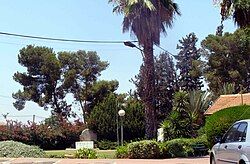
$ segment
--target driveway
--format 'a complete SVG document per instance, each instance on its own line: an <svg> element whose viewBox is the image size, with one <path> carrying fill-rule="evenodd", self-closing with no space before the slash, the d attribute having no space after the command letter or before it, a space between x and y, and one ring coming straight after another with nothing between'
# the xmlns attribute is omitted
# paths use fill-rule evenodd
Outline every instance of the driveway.
<svg viewBox="0 0 250 164"><path fill-rule="evenodd" d="M100 159L94 160L80 159L68 159L40 158L0 158L0 163L3 164L128 164L153 164L167 164L209 164L209 158L207 155L206 157L194 158L185 158L165 159L154 160L142 159Z"/></svg>

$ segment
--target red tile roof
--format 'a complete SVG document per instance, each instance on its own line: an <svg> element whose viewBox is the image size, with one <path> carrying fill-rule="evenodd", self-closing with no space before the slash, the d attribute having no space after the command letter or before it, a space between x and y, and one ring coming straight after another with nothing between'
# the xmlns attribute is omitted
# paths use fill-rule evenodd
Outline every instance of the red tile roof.
<svg viewBox="0 0 250 164"><path fill-rule="evenodd" d="M225 108L231 107L234 106L242 105L242 99L244 105L250 105L250 93L245 93L247 94L238 94L226 95L222 95L215 101L213 105L209 107L205 113L205 115L210 115L216 112Z"/></svg>

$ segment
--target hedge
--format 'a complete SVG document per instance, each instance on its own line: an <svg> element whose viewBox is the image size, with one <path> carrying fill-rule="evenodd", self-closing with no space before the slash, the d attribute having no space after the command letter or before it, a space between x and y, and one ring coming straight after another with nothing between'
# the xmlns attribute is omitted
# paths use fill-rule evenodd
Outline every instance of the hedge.
<svg viewBox="0 0 250 164"><path fill-rule="evenodd" d="M159 144L155 141L147 140L143 140L145 141L133 142L129 144L128 145L128 157L134 159L155 159L159 158L160 154L160 149Z"/></svg>
<svg viewBox="0 0 250 164"><path fill-rule="evenodd" d="M197 138L189 139L185 138L181 138L175 139L168 141L166 141L160 144L161 150L161 158L167 158L184 157L191 157L203 155L205 155L209 152L206 151L208 147L208 143L207 140L206 135L204 135ZM198 146L198 145L202 146L204 150L200 150L203 152L196 152L198 151L194 148Z"/></svg>
<svg viewBox="0 0 250 164"><path fill-rule="evenodd" d="M208 143L207 142L206 135L204 135L194 139L184 139L186 138L176 139L172 140L163 142L159 142L148 140L136 142L132 142L126 146L116 148L116 154L117 158L126 158L147 159L167 158L182 157L191 157L203 155L205 155L209 152L206 151ZM194 148L194 147L199 144L204 146L204 150L201 152L196 152Z"/></svg>
<svg viewBox="0 0 250 164"><path fill-rule="evenodd" d="M250 119L250 106L246 105L244 105L240 106L230 107L219 111L213 114L206 119L205 129L207 137L209 147L211 148L216 142L215 138L218 137L222 137L224 134L234 122L245 119Z"/></svg>

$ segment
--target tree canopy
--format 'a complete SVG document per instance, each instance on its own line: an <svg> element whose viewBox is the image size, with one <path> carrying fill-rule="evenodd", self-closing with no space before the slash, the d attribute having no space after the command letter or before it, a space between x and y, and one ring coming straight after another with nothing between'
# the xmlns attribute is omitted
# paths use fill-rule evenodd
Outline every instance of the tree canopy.
<svg viewBox="0 0 250 164"><path fill-rule="evenodd" d="M185 91L200 90L203 85L202 82L202 67L201 54L200 50L196 46L198 39L194 33L191 33L181 40L179 40L180 44L178 44L176 48L180 50L177 56L176 57L177 61L177 65L176 66L179 71L178 82L178 84L181 90Z"/></svg>
<svg viewBox="0 0 250 164"><path fill-rule="evenodd" d="M250 25L250 1L248 0L222 0L220 3L221 7L221 11L222 21L226 20L226 19L230 18L231 15L236 25L240 27L246 27Z"/></svg>
<svg viewBox="0 0 250 164"><path fill-rule="evenodd" d="M104 82L104 81L97 83L97 78L101 75L101 71L105 70L108 66L108 62L99 60L100 58L95 51L91 51L87 52L82 50L75 52L63 52L55 53L52 48L29 45L21 49L18 58L18 63L27 68L27 72L20 73L20 72L15 73L12 78L23 86L23 90L19 90L18 92L13 94L13 98L15 98L14 106L19 110L23 109L26 101L32 101L36 103L40 106L46 109L51 108L53 109L52 113L66 116L70 116L72 113L71 108L72 104L69 104L66 100L66 95L73 94L76 101L80 104L84 117L88 117L90 110L87 105L88 100L91 104L100 99L100 94L104 94L109 91L115 91L118 86L118 81ZM103 83L102 87L97 88L93 87L95 83L95 87L99 83Z"/></svg>
<svg viewBox="0 0 250 164"><path fill-rule="evenodd" d="M245 91L250 91L250 43L250 28L245 29L239 29L233 33L226 33L222 36L209 35L207 38L202 41L202 46L204 50L204 54L207 58L207 65L205 69L205 77L209 87L211 91L215 94L220 93L221 87L225 84L230 83L234 85L234 89L235 93L239 93L241 90L241 85Z"/></svg>

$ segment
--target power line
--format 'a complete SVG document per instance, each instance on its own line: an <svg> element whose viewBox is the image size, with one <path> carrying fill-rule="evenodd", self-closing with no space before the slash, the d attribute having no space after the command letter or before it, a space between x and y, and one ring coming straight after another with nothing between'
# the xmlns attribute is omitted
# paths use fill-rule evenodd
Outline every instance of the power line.
<svg viewBox="0 0 250 164"><path fill-rule="evenodd" d="M0 97L5 98L12 99L12 97L8 96L0 95Z"/></svg>
<svg viewBox="0 0 250 164"><path fill-rule="evenodd" d="M6 117L14 117L12 118L17 117L32 117L34 115L9 115Z"/></svg>
<svg viewBox="0 0 250 164"><path fill-rule="evenodd" d="M11 33L4 32L0 32L0 35L12 36L15 37L28 38L32 39L47 40L54 41L67 42L84 43L102 44L121 44L122 42L122 44L126 41L111 41L95 40L83 40L71 39L57 38L47 37L37 36L27 35ZM133 42L138 42L136 41L130 41Z"/></svg>
<svg viewBox="0 0 250 164"><path fill-rule="evenodd" d="M173 57L174 57L175 60L176 56L177 55L174 55L160 46L158 45L156 45L156 46L167 53Z"/></svg>
<svg viewBox="0 0 250 164"><path fill-rule="evenodd" d="M129 50L124 48L101 48L103 49L99 48L100 49L93 48L88 49L91 51L100 51L98 50L107 51L130 51L130 48ZM16 43L10 42L0 41L0 44L14 45L21 46L25 46L29 44ZM57 49L61 50L59 49L66 50L71 50L80 49L82 48L74 47L63 47L53 46L53 48ZM37 44L35 45L39 45L41 44Z"/></svg>

